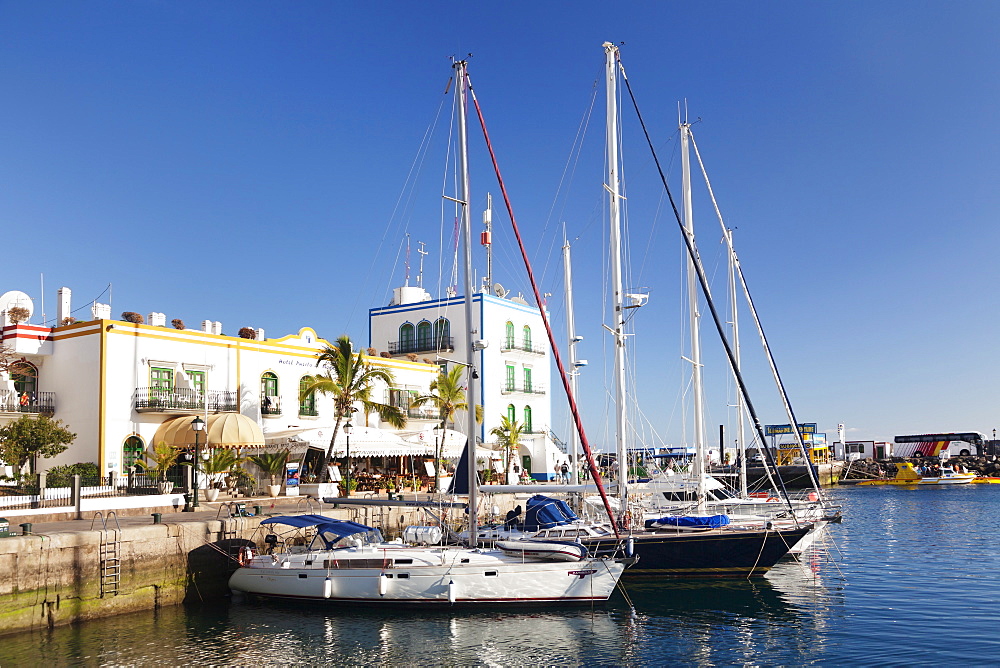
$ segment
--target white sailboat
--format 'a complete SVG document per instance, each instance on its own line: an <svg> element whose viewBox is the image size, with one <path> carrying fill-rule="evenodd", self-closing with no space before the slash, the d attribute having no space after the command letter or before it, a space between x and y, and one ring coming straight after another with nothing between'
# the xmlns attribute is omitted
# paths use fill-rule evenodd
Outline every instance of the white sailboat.
<svg viewBox="0 0 1000 668"><path fill-rule="evenodd" d="M316 532L308 546L294 546L262 556L250 551L243 553L240 568L230 577L229 586L234 591L275 598L321 601L344 604L371 604L392 607L402 604L438 606L443 604L504 605L591 603L608 600L630 559L588 556L587 551L538 545L532 550L485 549L477 547L477 480L475 466L467 466L469 481L469 545L464 547L421 547L388 542L372 527L315 515L270 518L261 524L283 524ZM465 312L467 327L467 405L476 406L476 334L472 311L472 281L466 122L468 80L465 61L457 61L455 66L459 141L460 191L454 201L460 205L464 266ZM468 410L467 449L475 445L475 411Z"/></svg>

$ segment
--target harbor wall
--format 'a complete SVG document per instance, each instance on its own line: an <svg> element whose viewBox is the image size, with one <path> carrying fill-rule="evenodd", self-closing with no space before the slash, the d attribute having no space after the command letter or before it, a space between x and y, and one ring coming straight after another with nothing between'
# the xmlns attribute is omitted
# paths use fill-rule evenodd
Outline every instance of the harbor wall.
<svg viewBox="0 0 1000 668"><path fill-rule="evenodd" d="M0 634L54 626L190 601L207 600L225 595L232 562L228 555L246 543L259 523L255 518L234 518L226 520L125 527L119 531L71 531L47 534L43 533L0 538Z"/></svg>

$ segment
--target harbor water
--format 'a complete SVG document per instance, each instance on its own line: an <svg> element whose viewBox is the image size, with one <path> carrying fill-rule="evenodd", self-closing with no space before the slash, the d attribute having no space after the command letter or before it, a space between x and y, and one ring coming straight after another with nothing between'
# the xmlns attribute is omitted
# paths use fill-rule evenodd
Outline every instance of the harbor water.
<svg viewBox="0 0 1000 668"><path fill-rule="evenodd" d="M602 607L493 612L452 610L396 612L239 602L177 607L101 620L64 628L2 637L0 666L51 665L371 665L408 666L475 665L498 666L541 665L659 666L672 665L925 665L991 663L1000 655L997 604L1000 594L1000 484L925 488L867 487L834 489L830 496L844 508L845 523L832 526L827 544L795 561L784 561L763 579L727 581L698 580L626 583L627 597L618 595Z"/></svg>

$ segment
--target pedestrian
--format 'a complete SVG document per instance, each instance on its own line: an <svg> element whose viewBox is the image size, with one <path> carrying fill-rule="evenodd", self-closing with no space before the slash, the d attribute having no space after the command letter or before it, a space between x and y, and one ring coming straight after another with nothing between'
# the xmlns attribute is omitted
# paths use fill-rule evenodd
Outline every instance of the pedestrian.
<svg viewBox="0 0 1000 668"><path fill-rule="evenodd" d="M561 481L561 467L558 461L554 464L554 476L553 481L557 483Z"/></svg>
<svg viewBox="0 0 1000 668"><path fill-rule="evenodd" d="M569 467L565 461L561 464L560 471L560 480L566 484L570 483Z"/></svg>

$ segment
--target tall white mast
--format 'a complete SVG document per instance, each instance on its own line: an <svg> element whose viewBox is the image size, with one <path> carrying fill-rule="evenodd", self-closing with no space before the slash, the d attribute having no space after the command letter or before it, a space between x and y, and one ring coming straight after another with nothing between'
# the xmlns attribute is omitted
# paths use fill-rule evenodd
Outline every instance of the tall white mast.
<svg viewBox="0 0 1000 668"><path fill-rule="evenodd" d="M457 61L454 66L456 71L456 85L455 89L459 140L458 163L460 184L459 201L461 213L461 251L463 258L464 305L467 396L467 423L466 428L469 495L469 547L477 546L477 503L478 477L476 471L476 406L478 402L477 382L478 378L475 355L475 342L479 339L472 308L473 292L471 234L471 222L469 204L468 146L466 112L467 61Z"/></svg>
<svg viewBox="0 0 1000 668"><path fill-rule="evenodd" d="M700 342L700 332L699 289L696 269L692 260L688 256L687 265L687 281L690 321L690 326L692 378L695 459L693 469L697 484L698 508L703 510L705 498L705 449L706 445L704 417L702 368ZM685 120L680 125L682 173L682 203L685 231L693 243L694 235L689 149L690 142L690 124Z"/></svg>
<svg viewBox="0 0 1000 668"><path fill-rule="evenodd" d="M728 268L729 290L731 309L732 344L736 369L740 369L740 350L738 308L738 302L736 284L736 259L733 250L732 229L725 228L725 233L729 250L728 255ZM744 422L744 405L741 392L737 389L735 406L736 410L737 444L738 457L740 464L740 491L743 498L747 497L746 450ZM725 444L720 445L724 452Z"/></svg>
<svg viewBox="0 0 1000 668"><path fill-rule="evenodd" d="M627 494L627 478L628 466L625 430L626 426L624 393L625 389L625 361L624 296L622 288L618 161L619 157L617 111L617 70L618 48L609 41L602 44L606 54L606 107L607 179L605 186L609 193L610 255L615 346L614 351L614 368L616 407L616 449L618 466L617 487L623 510Z"/></svg>
<svg viewBox="0 0 1000 668"><path fill-rule="evenodd" d="M576 344L583 338L577 336L575 330L574 306L572 291L571 248L565 232L565 223L563 229L564 235L563 256L567 335L568 343L567 347L570 370L569 375L570 391L574 398L578 397L579 367L576 352ZM571 468L574 485L578 480L578 464L579 438L576 428L570 430L570 442Z"/></svg>
<svg viewBox="0 0 1000 668"><path fill-rule="evenodd" d="M493 289L492 270L492 196L487 192L487 206L483 213L483 223L485 228L481 239L481 243L486 249L486 274L483 284L483 291L486 293L492 293Z"/></svg>

